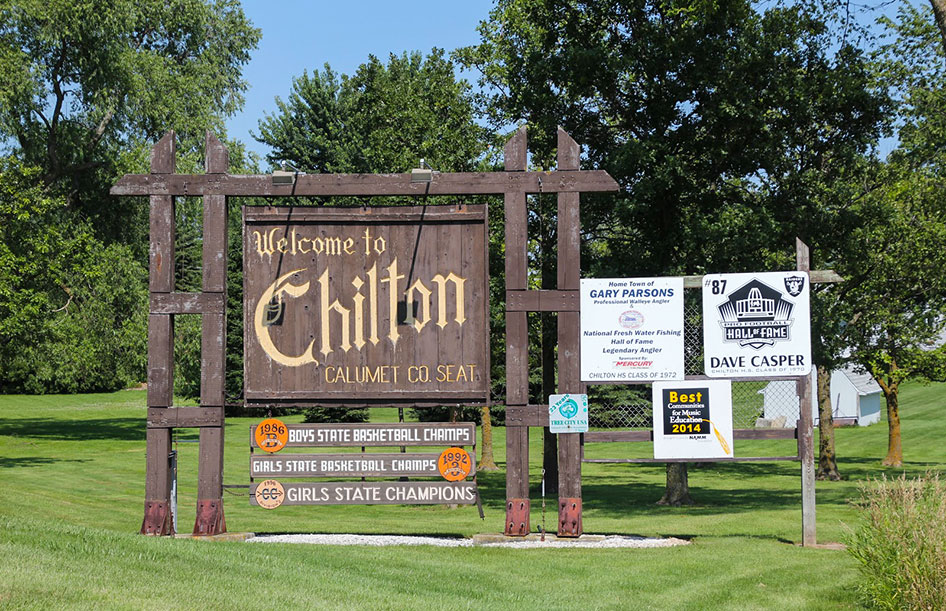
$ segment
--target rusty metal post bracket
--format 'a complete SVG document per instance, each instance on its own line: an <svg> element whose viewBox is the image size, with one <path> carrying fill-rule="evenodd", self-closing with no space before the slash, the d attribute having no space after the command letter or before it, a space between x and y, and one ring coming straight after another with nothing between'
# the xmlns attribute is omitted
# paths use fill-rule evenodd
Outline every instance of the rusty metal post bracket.
<svg viewBox="0 0 946 611"><path fill-rule="evenodd" d="M140 534L155 536L162 536L173 535L173 529L171 525L171 516L168 502L162 501L149 500L145 502L145 512Z"/></svg>
<svg viewBox="0 0 946 611"><path fill-rule="evenodd" d="M226 532L226 527L222 499L203 499L198 500L196 518L193 533L195 535L207 536L221 534Z"/></svg>
<svg viewBox="0 0 946 611"><path fill-rule="evenodd" d="M582 498L566 498L564 497L559 499L559 521L558 536L563 537L577 537L581 535L583 531L582 526Z"/></svg>
<svg viewBox="0 0 946 611"><path fill-rule="evenodd" d="M506 522L504 534L508 536L524 536L528 534L530 530L530 500L527 498L512 498L507 500L506 517Z"/></svg>

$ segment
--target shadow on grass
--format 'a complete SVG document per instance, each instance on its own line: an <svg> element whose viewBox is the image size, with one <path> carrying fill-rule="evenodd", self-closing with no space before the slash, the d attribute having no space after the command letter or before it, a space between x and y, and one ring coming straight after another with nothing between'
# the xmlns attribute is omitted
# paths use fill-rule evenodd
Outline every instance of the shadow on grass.
<svg viewBox="0 0 946 611"><path fill-rule="evenodd" d="M53 418L0 419L0 435L49 440L72 441L111 440L140 441L145 439L146 419L141 417L133 418L112 418L69 420Z"/></svg>
<svg viewBox="0 0 946 611"><path fill-rule="evenodd" d="M30 457L10 458L4 457L0 457L0 469L6 468L25 467L31 467L42 466L56 463L69 462L75 463L88 462L88 459L60 459L45 457L32 456Z"/></svg>

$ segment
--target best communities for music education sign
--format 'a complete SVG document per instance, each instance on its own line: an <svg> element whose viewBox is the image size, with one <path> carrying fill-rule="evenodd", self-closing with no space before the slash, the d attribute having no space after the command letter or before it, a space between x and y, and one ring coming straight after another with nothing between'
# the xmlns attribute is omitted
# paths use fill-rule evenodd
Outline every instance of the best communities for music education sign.
<svg viewBox="0 0 946 611"><path fill-rule="evenodd" d="M582 279L580 283L581 331L581 380L587 382L614 381L636 382L664 380L682 380L684 376L683 297L683 277L678 277L657 278Z"/></svg>
<svg viewBox="0 0 946 611"><path fill-rule="evenodd" d="M720 459L733 458L731 380L697 380L695 381L659 382L653 385L654 459Z"/></svg>

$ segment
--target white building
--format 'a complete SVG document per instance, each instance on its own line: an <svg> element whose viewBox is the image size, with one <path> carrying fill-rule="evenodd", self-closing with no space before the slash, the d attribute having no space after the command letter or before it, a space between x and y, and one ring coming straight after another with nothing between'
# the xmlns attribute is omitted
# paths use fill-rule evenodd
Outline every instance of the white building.
<svg viewBox="0 0 946 611"><path fill-rule="evenodd" d="M831 398L833 419L836 425L851 425L866 426L880 421L882 391L874 379L867 373L859 373L850 367L831 372ZM786 428L794 428L799 414L799 403L794 381L778 380L769 383L758 392L763 395L763 419L768 422L760 422L759 426L782 426ZM819 422L817 399L817 379L816 372L812 370L812 401L811 406L815 427Z"/></svg>

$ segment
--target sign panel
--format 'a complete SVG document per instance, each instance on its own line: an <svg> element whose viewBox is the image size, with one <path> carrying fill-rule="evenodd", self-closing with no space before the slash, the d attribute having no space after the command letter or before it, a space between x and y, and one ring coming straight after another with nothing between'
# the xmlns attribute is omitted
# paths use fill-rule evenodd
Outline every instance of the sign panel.
<svg viewBox="0 0 946 611"><path fill-rule="evenodd" d="M401 405L441 403L482 404L489 397L488 288L486 249L486 207L481 205L353 208L313 207L244 207L244 330L245 395L248 403L280 402L305 405L354 405L384 402Z"/></svg>
<svg viewBox="0 0 946 611"><path fill-rule="evenodd" d="M372 446L434 446L455 445L459 446L475 444L475 423L374 423L362 424L340 423L329 423L325 424L286 424L288 439L284 447L349 447ZM250 432L251 447L259 447L256 438L256 426L252 426Z"/></svg>
<svg viewBox="0 0 946 611"><path fill-rule="evenodd" d="M581 330L581 380L586 382L605 381L633 381L680 380L684 379L683 288L683 277L667 278L582 279L580 284Z"/></svg>
<svg viewBox="0 0 946 611"><path fill-rule="evenodd" d="M811 369L810 311L810 284L807 272L794 271L790 272L778 272L706 275L703 279L703 331L706 375L712 377L763 377L808 375Z"/></svg>
<svg viewBox="0 0 946 611"><path fill-rule="evenodd" d="M731 382L727 380L701 380L697 381L662 382L653 384L654 459L704 459L733 458L733 448Z"/></svg>
<svg viewBox="0 0 946 611"><path fill-rule="evenodd" d="M582 433L588 431L588 399L586 394L557 394L549 396L549 428L551 433Z"/></svg>
<svg viewBox="0 0 946 611"><path fill-rule="evenodd" d="M475 444L475 423L370 423L366 424L338 423L324 424L287 424L287 441L284 447L349 447L372 446L439 446L450 445L462 446ZM256 437L257 426L252 426L250 432L251 447L259 447Z"/></svg>
<svg viewBox="0 0 946 611"><path fill-rule="evenodd" d="M252 484L250 488L250 505L272 508L282 505L331 505L354 504L377 505L410 504L472 504L476 502L477 490L475 481L359 482L346 482L314 483L310 482L284 483L270 480L266 482ZM261 487L265 487L265 493L260 492ZM273 506L266 507L263 502ZM265 495L265 501L259 499Z"/></svg>
<svg viewBox="0 0 946 611"><path fill-rule="evenodd" d="M288 478L331 477L387 477L416 476L435 477L441 474L437 465L442 454L432 453L349 453L347 454L306 454L250 455L250 473L253 478L273 477ZM459 462L466 460L465 464L470 466L469 472L475 472L475 461L472 455L464 450L457 448L451 450L454 458Z"/></svg>

